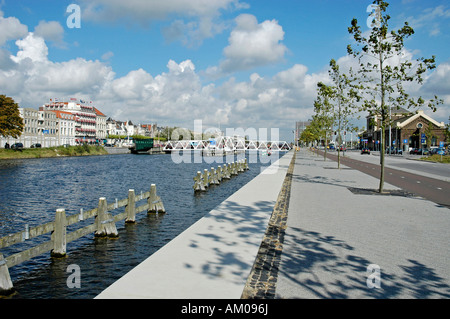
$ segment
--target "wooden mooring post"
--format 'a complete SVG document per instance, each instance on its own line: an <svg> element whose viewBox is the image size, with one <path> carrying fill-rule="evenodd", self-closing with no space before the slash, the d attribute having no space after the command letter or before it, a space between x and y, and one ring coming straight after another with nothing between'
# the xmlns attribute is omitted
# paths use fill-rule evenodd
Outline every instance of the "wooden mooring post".
<svg viewBox="0 0 450 319"><path fill-rule="evenodd" d="M107 210L107 203L106 198L102 197L99 201L96 219L96 226L95 237L107 237L114 238L118 237L118 234L114 220Z"/></svg>
<svg viewBox="0 0 450 319"><path fill-rule="evenodd" d="M87 211L80 209L79 213L67 216L65 209L61 208L56 210L55 219L51 222L33 227L25 226L25 230L0 238L0 249L24 242L45 234L51 233L50 240L25 250L6 257L0 252L0 295L9 295L14 293L14 287L10 277L9 268L31 259L44 253L49 251L52 258L59 258L67 256L67 244L84 236L94 233L94 238L118 238L118 232L115 223L124 219L126 224L136 222L136 214L143 212L149 214L166 213L161 197L157 196L156 185L151 183L150 191L141 194L137 196L132 188L128 192L128 198L120 200L115 199L115 202L108 204L105 196L99 199L98 207ZM90 218L95 218L94 222L88 225L67 233L67 227ZM124 212L113 215L111 212L123 207L125 207ZM147 200L145 204L136 207L136 203L142 200Z"/></svg>
<svg viewBox="0 0 450 319"><path fill-rule="evenodd" d="M156 185L152 183L150 191L150 194L148 198L148 203L149 207L148 209L148 213L152 214L157 213L165 213L165 209L163 203L160 198L160 197L156 195Z"/></svg>
<svg viewBox="0 0 450 319"><path fill-rule="evenodd" d="M136 220L135 219L136 210L135 203L135 191L132 189L130 189L128 193L128 202L125 209L127 214L127 216L125 222L126 223L135 223Z"/></svg>
<svg viewBox="0 0 450 319"><path fill-rule="evenodd" d="M13 284L11 280L9 272L8 267L2 253L0 253L0 295L9 295L13 293L14 291Z"/></svg>
<svg viewBox="0 0 450 319"><path fill-rule="evenodd" d="M55 217L54 230L52 234L53 248L51 252L51 256L57 258L61 258L66 256L66 244L67 246L66 231L67 220L66 218L65 209L57 209Z"/></svg>
<svg viewBox="0 0 450 319"><path fill-rule="evenodd" d="M248 164L246 158L233 163L225 164L222 166L219 165L217 169L211 166L211 170L204 169L204 171L202 174L199 170L194 178L193 177L194 183L193 188L195 192L202 192L207 191L210 185L219 185L221 181L225 179L229 179L233 176L235 176L249 169Z"/></svg>

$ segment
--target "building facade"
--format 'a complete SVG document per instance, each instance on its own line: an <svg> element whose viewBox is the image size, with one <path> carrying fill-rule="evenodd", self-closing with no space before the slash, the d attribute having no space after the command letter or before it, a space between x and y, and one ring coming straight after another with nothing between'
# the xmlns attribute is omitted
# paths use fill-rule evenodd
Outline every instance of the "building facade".
<svg viewBox="0 0 450 319"><path fill-rule="evenodd" d="M44 147L58 146L58 120L53 112L49 112L30 108L19 108L19 114L23 119L24 125L24 129L20 137L15 139L10 137L0 137L0 142L3 148L6 142L10 145L16 143L22 143L25 148L35 147L37 143Z"/></svg>
<svg viewBox="0 0 450 319"><path fill-rule="evenodd" d="M407 151L412 148L418 148L439 146L442 141L446 147L449 141L446 140L446 128L444 122L437 122L421 110L414 113L402 108L391 108L391 127L385 127L385 141L381 141L381 120L379 115L367 116L367 125L368 129L362 134L361 141L361 146L366 146L373 150L378 150L383 146L388 149L390 144L392 149L397 149Z"/></svg>
<svg viewBox="0 0 450 319"><path fill-rule="evenodd" d="M72 98L70 102L63 102L53 101L44 105L42 109L46 111L62 111L70 113L75 115L75 144L83 144L85 143L90 144L96 143L96 114L92 105L88 105L81 100L79 102Z"/></svg>
<svg viewBox="0 0 450 319"><path fill-rule="evenodd" d="M52 101L38 108L39 110L31 108L19 108L20 115L23 119L24 123L24 129L20 137L16 139L9 137L5 138L0 136L0 144L3 148L7 142L10 145L17 143L22 143L25 148L35 147L37 143L44 147L48 147L64 145L77 145L85 143L94 144L107 138L107 117L99 110L81 100L71 99L71 102L66 102Z"/></svg>
<svg viewBox="0 0 450 319"><path fill-rule="evenodd" d="M76 145L75 138L76 140L75 132L76 120L76 116L70 112L60 111L51 111L55 113L58 120L58 145L68 145L72 146Z"/></svg>
<svg viewBox="0 0 450 319"><path fill-rule="evenodd" d="M104 114L96 108L94 106L94 111L96 115L96 139L100 142L104 141L108 136L107 133L107 118L105 114Z"/></svg>

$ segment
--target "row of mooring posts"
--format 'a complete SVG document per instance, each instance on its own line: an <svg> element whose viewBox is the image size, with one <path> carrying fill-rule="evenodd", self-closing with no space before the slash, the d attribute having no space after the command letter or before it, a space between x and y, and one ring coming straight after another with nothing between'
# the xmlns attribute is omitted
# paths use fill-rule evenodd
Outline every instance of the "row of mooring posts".
<svg viewBox="0 0 450 319"><path fill-rule="evenodd" d="M147 214L157 214L166 212L161 198L157 195L156 184L151 184L150 191L136 194L132 188L128 192L128 198L120 200L117 199L113 202L108 204L105 197L99 198L98 207L87 211L80 209L80 212L69 216L66 215L65 209L57 209L54 221L33 227L26 225L25 230L0 238L0 249L25 242L42 235L51 233L50 240L36 245L26 250L18 252L5 258L0 251L0 296L13 294L14 290L12 281L10 277L8 269L44 253L50 251L50 256L54 258L62 258L66 256L67 244L89 234L94 233L94 238L117 238L119 234L116 227L116 222L124 220L126 224L132 223L136 223L136 215L142 212L147 212ZM67 227L91 218L95 218L94 221L86 226L81 226L74 231L68 232ZM124 211L113 215L111 212L121 208L124 207ZM145 204L137 206L137 203L145 200Z"/></svg>
<svg viewBox="0 0 450 319"><path fill-rule="evenodd" d="M199 170L194 178L194 184L193 188L195 192L206 191L210 185L218 185L224 179L229 179L234 176L249 169L247 159L243 159L236 162L228 163L230 164L219 165L217 169L212 167L209 171L205 168L202 174Z"/></svg>

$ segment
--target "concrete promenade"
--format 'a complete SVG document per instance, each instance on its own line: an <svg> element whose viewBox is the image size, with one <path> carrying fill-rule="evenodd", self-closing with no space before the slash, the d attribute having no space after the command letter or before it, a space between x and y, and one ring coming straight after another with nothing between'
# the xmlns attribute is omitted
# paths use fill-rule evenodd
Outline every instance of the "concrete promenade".
<svg viewBox="0 0 450 319"><path fill-rule="evenodd" d="M106 289L95 298L101 299L150 298L173 299L240 299L244 288L253 265L279 193L286 175L287 169L294 153L291 151L281 158L209 213Z"/></svg>
<svg viewBox="0 0 450 319"><path fill-rule="evenodd" d="M380 195L367 190L378 188L379 180L344 166L338 171L337 163L329 160L323 162L323 157L303 150L297 153L292 182L287 223L280 265L278 272L275 298L353 298L450 298L450 210L427 200L406 195L394 186L386 184L385 190L393 190L393 195Z"/></svg>
<svg viewBox="0 0 450 319"><path fill-rule="evenodd" d="M377 195L378 179L341 165L341 170L337 169L337 163L302 149L295 153L295 161L290 162L295 152L290 152L269 168L273 174L261 174L227 199L223 203L101 293L97 298L232 299L246 298L265 299L398 298L450 298L450 209L411 195L389 184L384 185L391 195Z"/></svg>

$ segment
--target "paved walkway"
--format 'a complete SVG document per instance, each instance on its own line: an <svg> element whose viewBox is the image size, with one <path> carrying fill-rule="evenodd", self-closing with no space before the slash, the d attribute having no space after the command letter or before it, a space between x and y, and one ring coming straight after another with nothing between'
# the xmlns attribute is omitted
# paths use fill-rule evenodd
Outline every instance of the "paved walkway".
<svg viewBox="0 0 450 319"><path fill-rule="evenodd" d="M336 163L303 150L296 154L296 159L293 173L287 222L276 285L275 298L450 298L450 210L420 198L381 195L366 191L378 188L378 180L358 171L344 167L338 171ZM402 191L387 183L385 190L397 190L400 196Z"/></svg>
<svg viewBox="0 0 450 319"><path fill-rule="evenodd" d="M338 171L337 163L303 150L288 153L271 167L271 174L261 174L188 229L102 292L97 298L233 299L246 298L283 298L450 298L450 210L420 198L410 197L392 185L386 184L385 189L392 190L392 195L380 195L373 192L378 186L378 179L344 166Z"/></svg>
<svg viewBox="0 0 450 319"><path fill-rule="evenodd" d="M231 196L212 211L129 272L97 296L98 299L151 298L174 299L240 299L249 275L273 210L280 190L285 179L286 173L294 153L290 152L284 156Z"/></svg>

